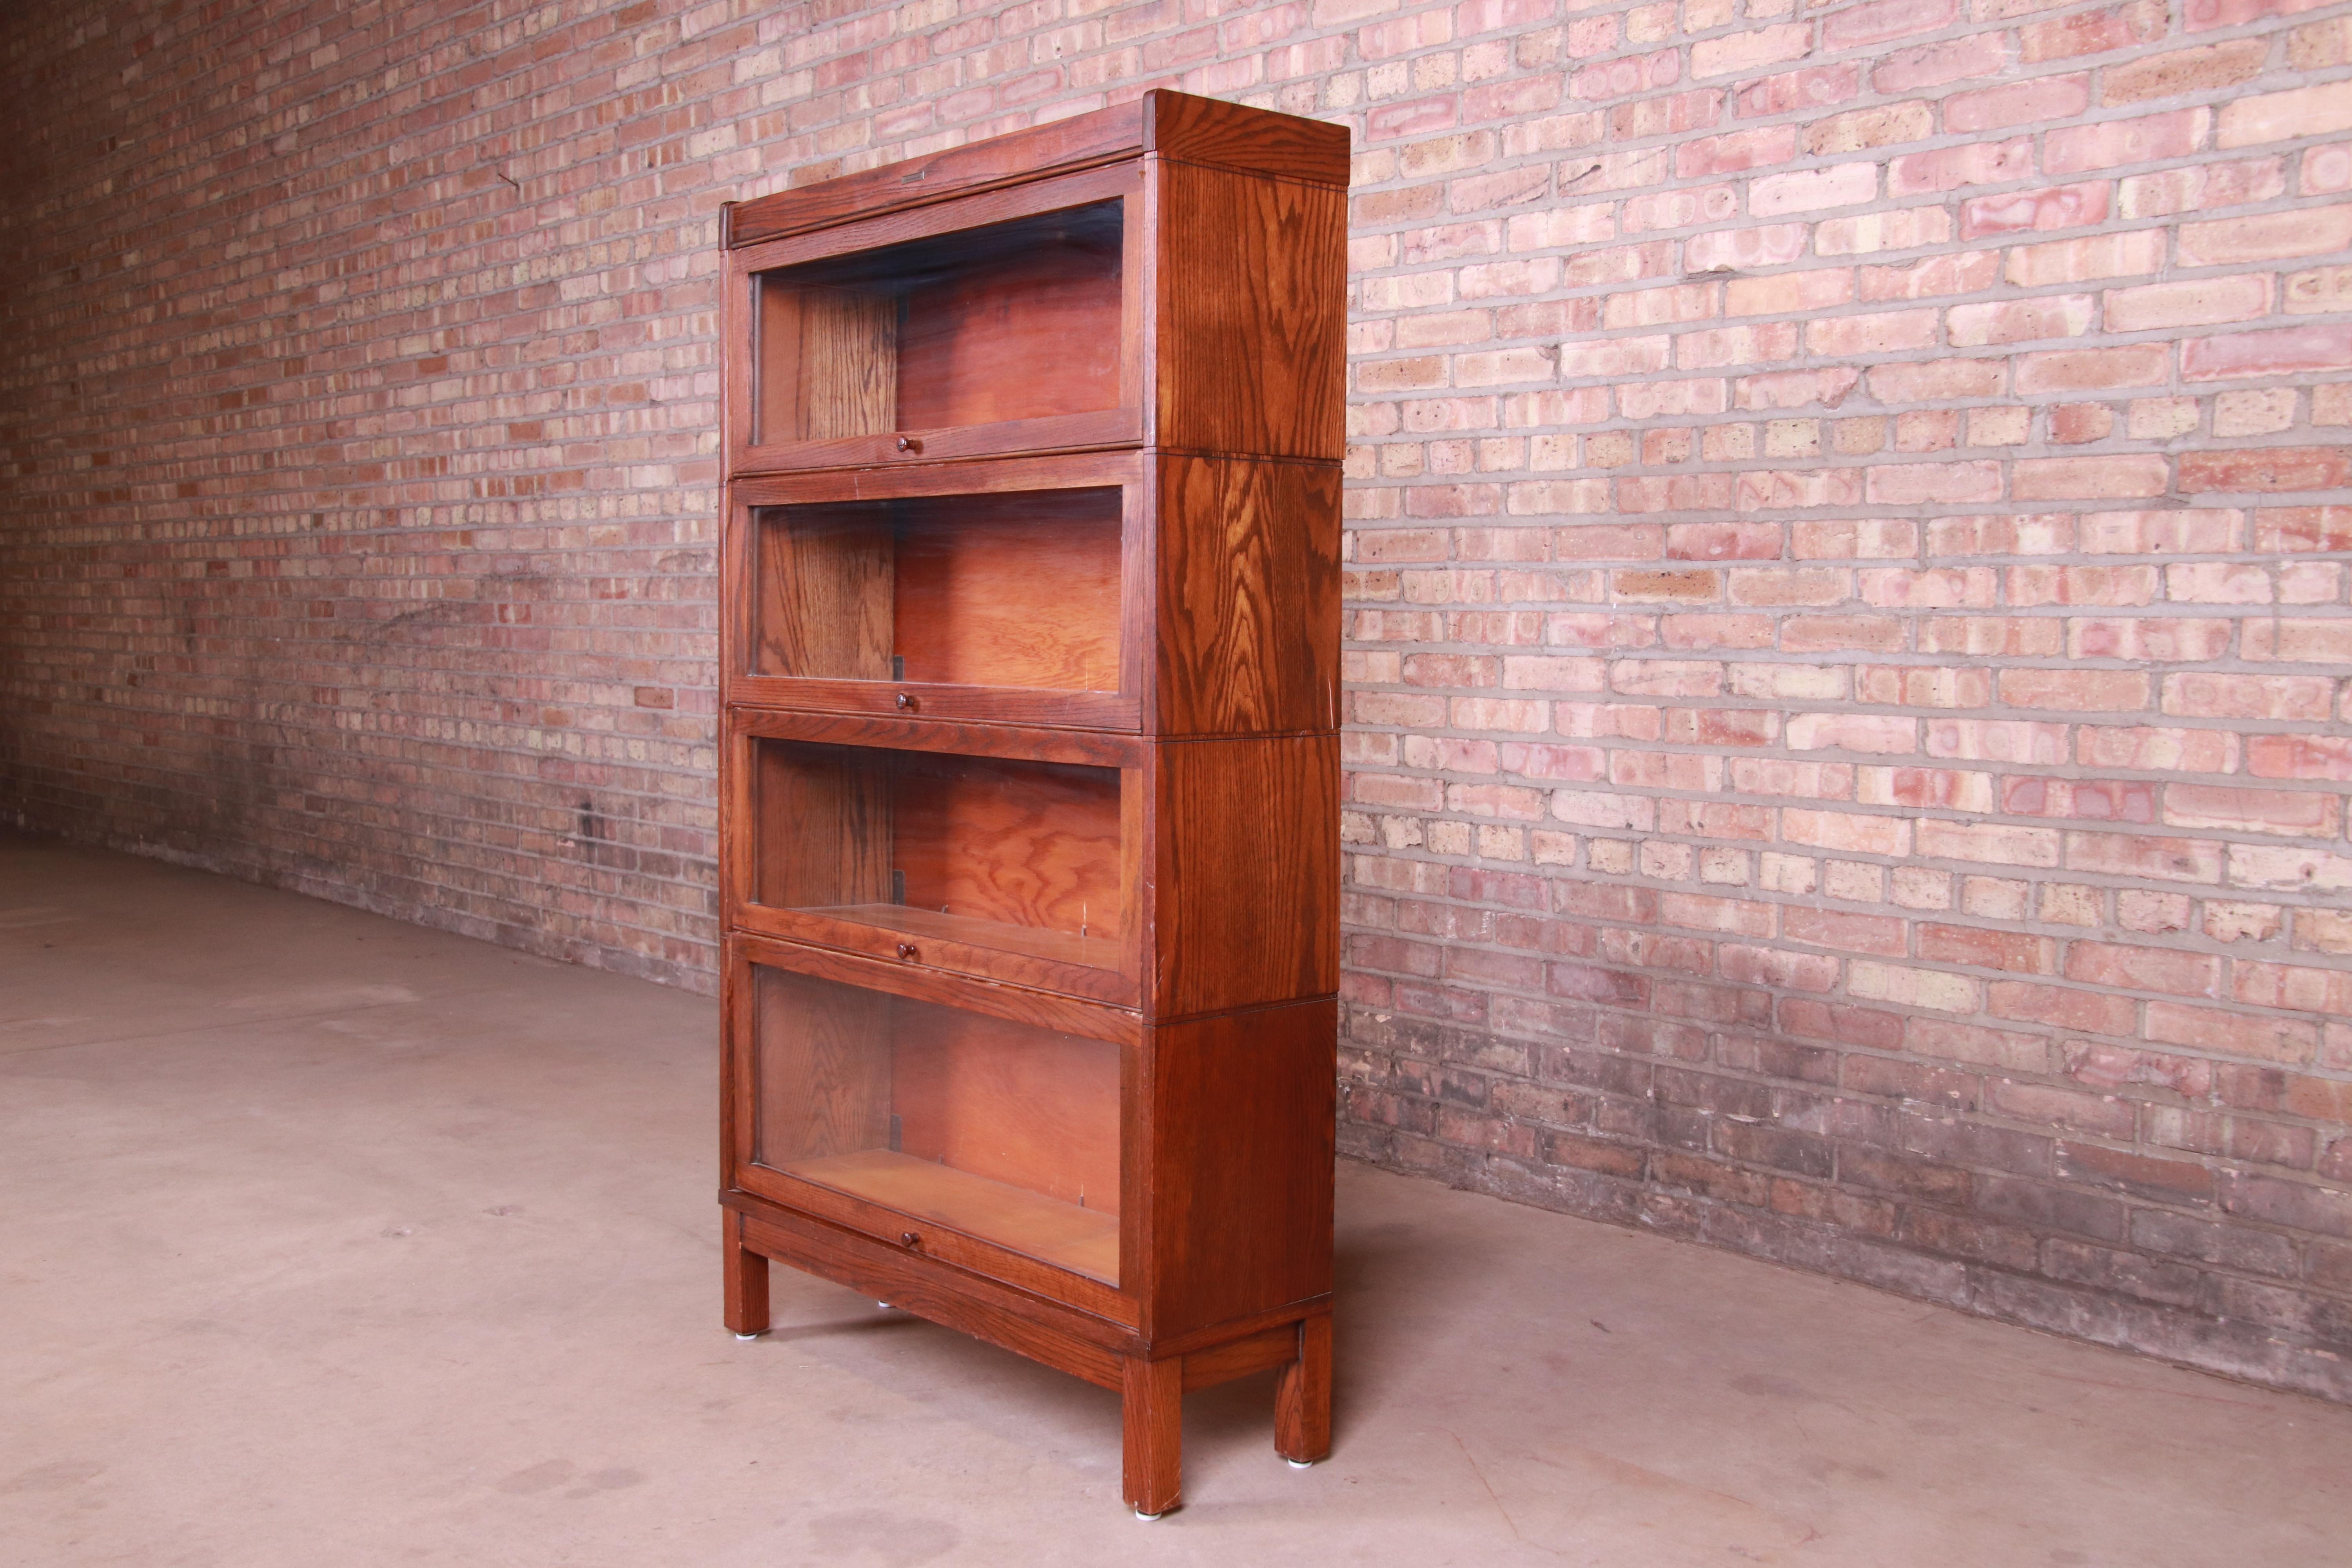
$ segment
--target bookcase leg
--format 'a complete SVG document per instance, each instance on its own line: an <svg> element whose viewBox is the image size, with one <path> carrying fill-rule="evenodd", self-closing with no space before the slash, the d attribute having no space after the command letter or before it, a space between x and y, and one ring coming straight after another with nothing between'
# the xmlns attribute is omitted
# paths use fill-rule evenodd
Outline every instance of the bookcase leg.
<svg viewBox="0 0 2352 1568"><path fill-rule="evenodd" d="M770 1328L769 1259L743 1245L742 1217L737 1211L724 1211L722 1247L724 1258L724 1319L727 1327L740 1337L750 1338L766 1331Z"/></svg>
<svg viewBox="0 0 2352 1568"><path fill-rule="evenodd" d="M1327 1458L1330 1448L1331 1320L1328 1312L1303 1320L1299 1326L1299 1357L1281 1370L1276 1390L1276 1446L1278 1453L1296 1466L1308 1465Z"/></svg>
<svg viewBox="0 0 2352 1568"><path fill-rule="evenodd" d="M1179 1356L1156 1361L1129 1358L1124 1362L1123 1401L1124 1498L1140 1518L1153 1519L1177 1506L1181 1486L1182 1362Z"/></svg>

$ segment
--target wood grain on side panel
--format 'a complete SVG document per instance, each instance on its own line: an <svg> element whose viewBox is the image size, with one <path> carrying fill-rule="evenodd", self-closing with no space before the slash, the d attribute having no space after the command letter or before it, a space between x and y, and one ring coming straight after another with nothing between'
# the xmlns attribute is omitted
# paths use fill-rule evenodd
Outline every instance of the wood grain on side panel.
<svg viewBox="0 0 2352 1568"><path fill-rule="evenodd" d="M761 287L757 438L761 444L824 439L871 434L896 428L899 353L898 342L898 302L887 293L846 288L795 285L781 278L768 278Z"/></svg>
<svg viewBox="0 0 2352 1568"><path fill-rule="evenodd" d="M1337 729L1340 629L1340 470L1335 466L1168 456L1158 460L1160 568L1156 603L1159 732L1174 735L1245 734Z"/></svg>
<svg viewBox="0 0 2352 1568"><path fill-rule="evenodd" d="M850 504L753 510L755 573L753 608L752 675L889 680L892 673L895 560L893 531L887 504Z"/></svg>
<svg viewBox="0 0 2352 1568"><path fill-rule="evenodd" d="M1338 736L1328 735L1163 742L1158 749L1156 921L1149 1012L1161 1018L1328 994L1338 986L1339 791Z"/></svg>
<svg viewBox="0 0 2352 1568"><path fill-rule="evenodd" d="M752 900L780 908L889 903L891 897L892 801L889 754L786 742L753 742L751 747L757 830L752 847Z"/></svg>
<svg viewBox="0 0 2352 1568"><path fill-rule="evenodd" d="M1339 190L1168 162L1160 164L1158 446L1166 449L1237 456L1276 456L1338 461L1343 456L1346 287L1346 195Z"/></svg>
<svg viewBox="0 0 2352 1568"><path fill-rule="evenodd" d="M760 1163L782 1168L794 1162L888 1146L892 1104L894 997L765 967L756 970L754 1007L755 1097L754 1159Z"/></svg>
<svg viewBox="0 0 2352 1568"><path fill-rule="evenodd" d="M1153 1183L1153 1263L1144 1323L1155 1342L1330 1291L1338 1017L1336 1001L1322 1000L1159 1026L1153 1032L1150 1159Z"/></svg>

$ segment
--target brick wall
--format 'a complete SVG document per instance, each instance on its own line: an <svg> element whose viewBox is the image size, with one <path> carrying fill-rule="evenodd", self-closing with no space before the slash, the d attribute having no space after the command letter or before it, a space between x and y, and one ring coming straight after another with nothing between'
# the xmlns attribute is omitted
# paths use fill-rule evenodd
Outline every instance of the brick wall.
<svg viewBox="0 0 2352 1568"><path fill-rule="evenodd" d="M709 958L711 217L717 203L1076 110L1160 83L1343 120L1357 130L1347 1146L1380 1162L2282 1384L2352 1398L2352 860L2343 800L2352 775L2352 6L2230 0L1400 4L902 5L47 4L0 21L8 92L6 257L0 787L23 818L595 962L700 984Z"/></svg>

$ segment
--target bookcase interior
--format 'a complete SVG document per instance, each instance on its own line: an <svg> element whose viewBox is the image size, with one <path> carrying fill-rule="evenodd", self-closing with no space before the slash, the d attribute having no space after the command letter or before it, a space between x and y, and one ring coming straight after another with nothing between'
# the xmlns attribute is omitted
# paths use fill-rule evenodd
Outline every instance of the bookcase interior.
<svg viewBox="0 0 2352 1568"><path fill-rule="evenodd" d="M767 740L754 742L757 835L753 900L772 909L805 911L898 933L912 943L930 938L1037 958L1116 970L1127 923L1121 868L1121 778L1118 769L948 753Z"/></svg>
<svg viewBox="0 0 2352 1568"><path fill-rule="evenodd" d="M1102 691L1118 689L1121 612L1122 496L1116 486L768 507L758 510L752 675Z"/></svg>
<svg viewBox="0 0 2352 1568"><path fill-rule="evenodd" d="M944 1226L1113 1285L1118 1284L1120 1190L1120 1049L1109 1043L763 966L755 969L755 1163L933 1225Z"/></svg>
<svg viewBox="0 0 2352 1568"><path fill-rule="evenodd" d="M1124 203L1112 199L758 274L757 442L780 444L1023 420L1113 409L1121 403Z"/></svg>

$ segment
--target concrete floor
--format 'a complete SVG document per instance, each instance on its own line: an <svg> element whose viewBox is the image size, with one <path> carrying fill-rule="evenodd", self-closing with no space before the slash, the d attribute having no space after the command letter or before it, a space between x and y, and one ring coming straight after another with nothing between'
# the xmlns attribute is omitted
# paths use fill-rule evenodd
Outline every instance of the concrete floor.
<svg viewBox="0 0 2352 1568"><path fill-rule="evenodd" d="M777 1270L777 1332L742 1345L719 1325L712 1005L704 999L131 858L0 836L0 1563L35 1565L691 1565L1004 1563L1834 1564L2340 1565L2352 1561L2352 1414L1712 1252L1349 1166L1341 1172L1338 1441L1329 1463L1293 1473L1273 1455L1267 1377L1196 1394L1187 1406L1186 1508L1148 1526L1120 1507L1116 1397L787 1270Z"/></svg>

